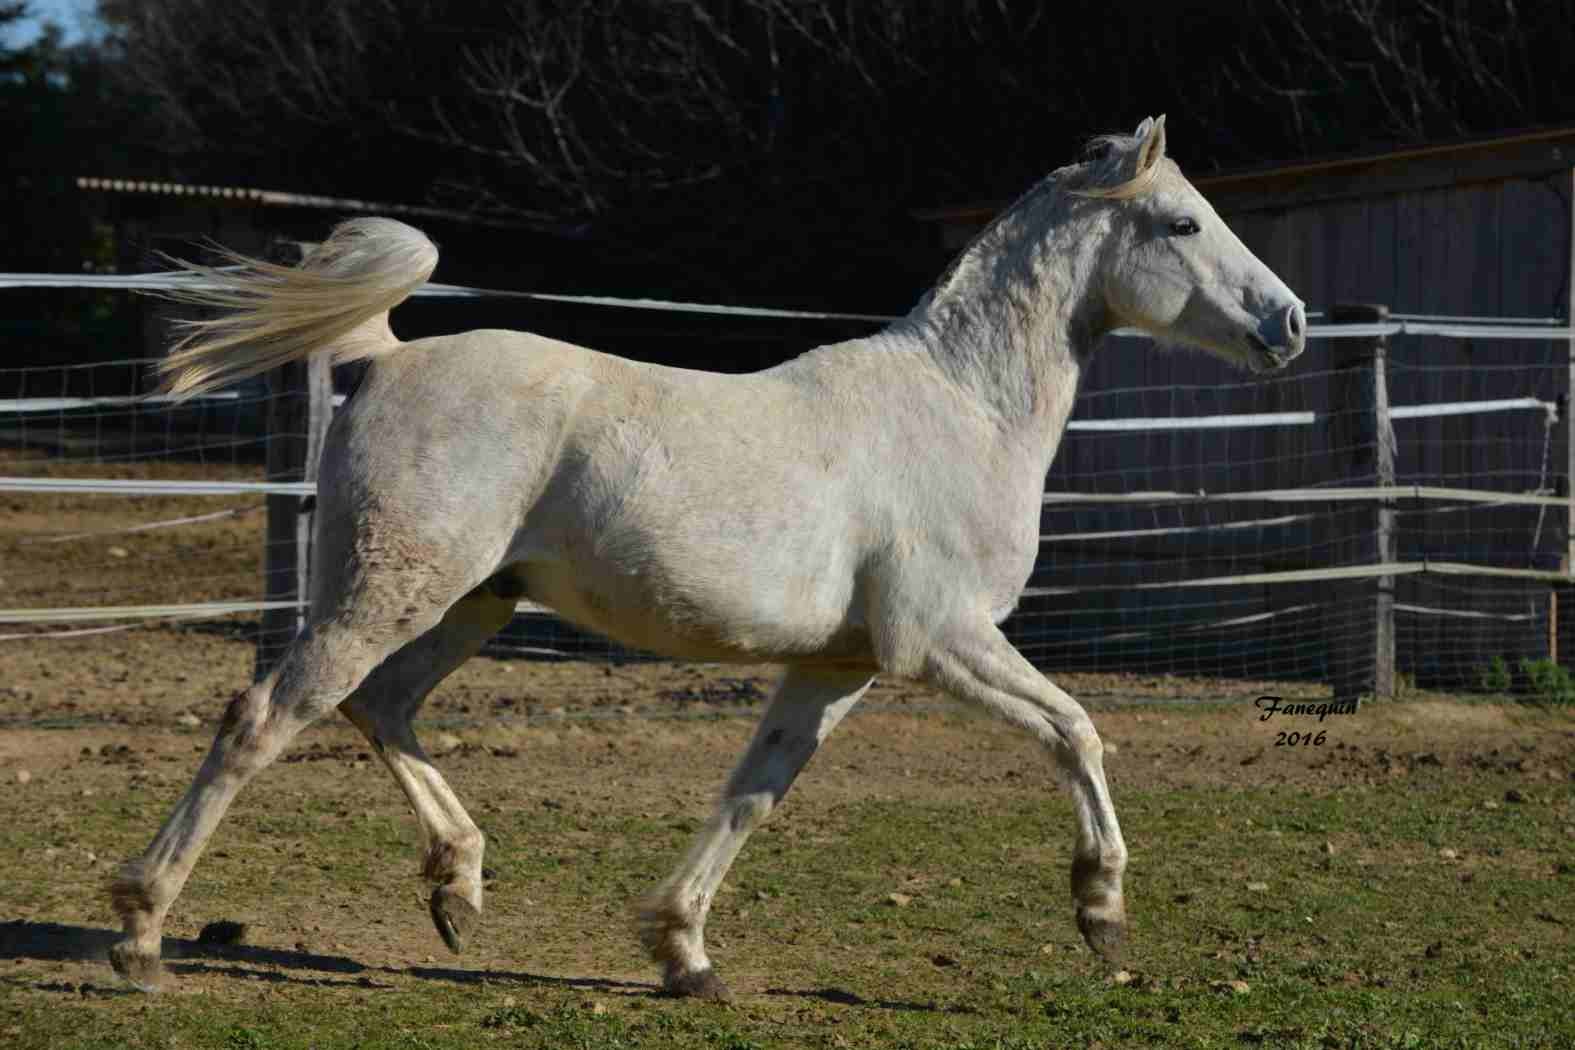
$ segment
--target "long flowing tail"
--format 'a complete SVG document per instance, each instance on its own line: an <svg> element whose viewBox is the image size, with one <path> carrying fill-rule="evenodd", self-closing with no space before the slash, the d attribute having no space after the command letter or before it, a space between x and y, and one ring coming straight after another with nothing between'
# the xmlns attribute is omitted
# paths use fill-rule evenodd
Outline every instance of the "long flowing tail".
<svg viewBox="0 0 1575 1050"><path fill-rule="evenodd" d="M400 345L388 325L387 314L429 278L437 263L437 249L420 230L387 218L361 218L342 223L295 268L225 252L226 268L188 266L200 279L195 287L168 292L168 298L221 311L218 316L177 322L183 333L170 354L158 366L163 391L182 398L213 390L318 352L331 352L336 363L384 353Z"/></svg>

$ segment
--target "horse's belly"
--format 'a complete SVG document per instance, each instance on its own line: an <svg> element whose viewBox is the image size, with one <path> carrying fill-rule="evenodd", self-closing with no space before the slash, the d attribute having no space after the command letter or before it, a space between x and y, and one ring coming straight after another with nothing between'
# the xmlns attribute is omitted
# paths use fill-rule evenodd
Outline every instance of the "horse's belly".
<svg viewBox="0 0 1575 1050"><path fill-rule="evenodd" d="M762 602L746 581L743 589L710 595L705 587L679 587L655 574L606 572L568 564L525 565L523 574L528 596L570 622L636 648L680 659L735 662L820 660L839 663L867 661L870 648L862 625L848 624L841 609L830 609L807 593L801 603Z"/></svg>

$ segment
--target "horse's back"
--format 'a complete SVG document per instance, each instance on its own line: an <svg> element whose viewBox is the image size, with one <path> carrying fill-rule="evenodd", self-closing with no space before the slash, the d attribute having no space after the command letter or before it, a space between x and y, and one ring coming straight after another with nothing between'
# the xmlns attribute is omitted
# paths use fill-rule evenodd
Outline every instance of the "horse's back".
<svg viewBox="0 0 1575 1050"><path fill-rule="evenodd" d="M734 376L602 360L595 361L594 381L567 422L550 476L525 521L518 549L531 593L569 618L636 646L686 658L765 659L862 653L853 592L860 546L856 507L842 454L850 435L827 432L828 424L802 389L769 373Z"/></svg>

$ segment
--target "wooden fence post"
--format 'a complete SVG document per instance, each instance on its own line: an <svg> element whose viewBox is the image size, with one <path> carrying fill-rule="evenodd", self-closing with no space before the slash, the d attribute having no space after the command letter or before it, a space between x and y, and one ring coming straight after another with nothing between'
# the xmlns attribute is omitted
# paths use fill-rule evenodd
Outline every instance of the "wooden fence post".
<svg viewBox="0 0 1575 1050"><path fill-rule="evenodd" d="M321 451L333 411L331 369L327 355L318 355L280 367L268 374L266 478L270 481L316 481ZM308 598L315 496L268 495L264 565L266 602L291 602L291 607L264 611L256 649L253 680L260 680L270 672L304 623L304 603ZM297 245L270 254L277 261L295 265L301 256Z"/></svg>
<svg viewBox="0 0 1575 1050"><path fill-rule="evenodd" d="M1332 340L1332 373L1329 385L1330 447L1338 473L1349 484L1366 477L1376 487L1395 485L1396 444L1390 416L1386 377L1386 336ZM1394 576L1379 576L1337 583L1331 589L1333 610L1325 619L1330 681L1337 700L1356 699L1362 696L1394 697L1395 686ZM1354 531L1346 534L1333 550L1342 564L1361 565L1391 563L1396 560L1393 500L1367 503L1370 513L1361 514ZM1331 307L1328 320L1336 324L1375 324L1388 320L1388 306L1342 304Z"/></svg>
<svg viewBox="0 0 1575 1050"><path fill-rule="evenodd" d="M1564 396L1559 399L1559 406L1565 433L1565 470L1560 493L1567 501L1565 547L1559 568L1568 576L1575 573L1575 340L1571 340L1568 349L1567 387ZM1560 587L1555 586L1550 597L1549 656L1554 663L1568 664L1568 660L1561 660L1558 627L1558 608ZM1564 587L1566 595L1575 596L1575 588ZM1566 322L1575 326L1575 317ZM1571 298L1575 301L1575 290L1571 290Z"/></svg>
<svg viewBox="0 0 1575 1050"><path fill-rule="evenodd" d="M1564 475L1559 483L1559 492L1567 501L1565 547L1559 568L1568 576L1575 572L1575 338L1567 343L1567 370L1565 392L1558 402L1564 428L1565 450ZM1549 616L1549 658L1556 663L1569 664L1570 660L1561 659L1558 623L1560 589L1569 597L1575 598L1575 588L1567 586L1551 588ZM1575 287L1565 282L1563 310L1566 325L1575 326ZM1566 216L1566 224L1570 239L1567 243L1567 266L1575 264L1575 215ZM1575 191L1570 172L1563 175L1563 191L1567 194ZM1565 615L1568 620L1572 604L1566 604Z"/></svg>

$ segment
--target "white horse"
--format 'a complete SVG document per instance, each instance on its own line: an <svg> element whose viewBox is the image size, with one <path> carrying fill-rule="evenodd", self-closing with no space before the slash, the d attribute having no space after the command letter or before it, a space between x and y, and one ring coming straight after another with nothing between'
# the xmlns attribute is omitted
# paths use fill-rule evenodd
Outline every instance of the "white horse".
<svg viewBox="0 0 1575 1050"><path fill-rule="evenodd" d="M1247 250L1165 154L1164 119L1098 141L1085 161L1053 172L978 236L910 314L877 335L824 347L754 375L722 375L631 362L529 334L491 330L400 343L389 330L387 312L431 275L437 252L420 231L384 218L346 222L296 270L244 259L188 298L226 313L194 325L165 366L175 393L204 391L314 353L375 358L357 392L332 423L321 462L313 581L307 625L270 676L234 697L195 780L144 853L118 871L111 892L125 929L110 958L120 975L146 990L159 984L162 922L235 794L307 725L338 707L366 735L407 796L429 841L422 873L435 884L429 907L440 936L458 952L482 908L482 834L416 741L410 720L427 693L497 632L524 596L621 643L680 659L781 663L786 674L711 818L680 865L641 909L642 936L671 994L727 998L702 941L707 910L735 855L879 672L921 680L1028 729L1047 748L1073 798L1078 831L1070 875L1078 925L1091 947L1112 958L1125 934L1122 876L1128 857L1102 769L1102 744L1085 710L1026 662L999 630L1035 565L1043 485L1088 358L1107 331L1130 325L1260 372L1281 367L1304 348L1303 304Z"/></svg>

